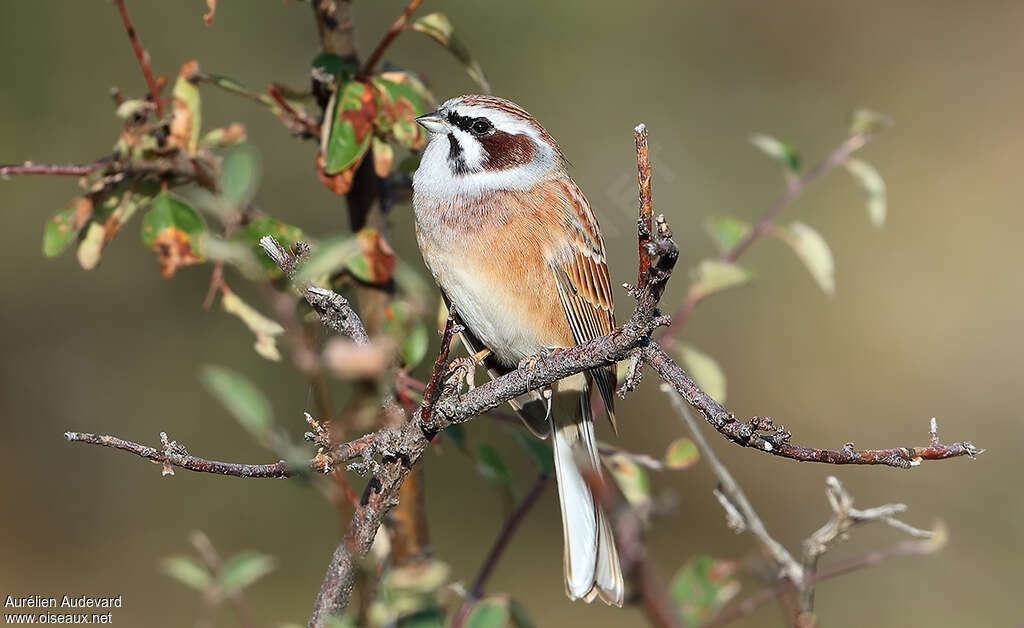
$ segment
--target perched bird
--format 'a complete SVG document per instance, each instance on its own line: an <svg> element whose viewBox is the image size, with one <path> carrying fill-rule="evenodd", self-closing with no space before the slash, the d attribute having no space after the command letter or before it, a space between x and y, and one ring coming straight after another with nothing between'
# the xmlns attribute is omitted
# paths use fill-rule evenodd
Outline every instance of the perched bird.
<svg viewBox="0 0 1024 628"><path fill-rule="evenodd" d="M468 95L447 100L437 111L416 119L430 134L413 182L417 240L427 267L464 326L463 339L493 376L508 371L542 354L575 345L610 332L614 324L611 286L600 229L589 203L566 170L567 161L553 137L523 107L494 96ZM614 367L604 367L558 381L547 396L535 392L512 402L531 431L544 438L551 433L563 523L566 593L571 599L600 600L621 607L624 583L609 519L595 500L575 462L580 455L601 472L590 401L591 385L597 385L615 427L613 409Z"/></svg>

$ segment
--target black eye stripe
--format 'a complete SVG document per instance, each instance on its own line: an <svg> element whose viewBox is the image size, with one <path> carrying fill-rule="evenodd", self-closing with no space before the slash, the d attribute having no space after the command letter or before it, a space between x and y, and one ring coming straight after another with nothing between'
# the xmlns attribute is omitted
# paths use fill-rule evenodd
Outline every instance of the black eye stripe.
<svg viewBox="0 0 1024 628"><path fill-rule="evenodd" d="M485 133L494 128L490 121L482 117L470 117L460 115L451 110L447 115L448 122L463 131L468 132ZM481 122L487 127L480 130L474 130L474 125Z"/></svg>

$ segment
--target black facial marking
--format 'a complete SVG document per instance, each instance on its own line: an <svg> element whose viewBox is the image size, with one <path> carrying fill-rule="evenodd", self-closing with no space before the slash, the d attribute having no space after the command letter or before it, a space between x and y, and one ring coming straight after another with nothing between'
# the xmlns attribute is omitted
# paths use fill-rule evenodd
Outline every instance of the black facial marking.
<svg viewBox="0 0 1024 628"><path fill-rule="evenodd" d="M465 161L465 157L463 153L463 149L453 133L448 133L448 138L450 147L448 156L449 162L454 173L460 175L465 174L468 170Z"/></svg>
<svg viewBox="0 0 1024 628"><path fill-rule="evenodd" d="M494 131L494 125L485 117L478 117L474 118L460 115L451 110L447 115L447 119L449 123L464 131L479 137L492 134Z"/></svg>

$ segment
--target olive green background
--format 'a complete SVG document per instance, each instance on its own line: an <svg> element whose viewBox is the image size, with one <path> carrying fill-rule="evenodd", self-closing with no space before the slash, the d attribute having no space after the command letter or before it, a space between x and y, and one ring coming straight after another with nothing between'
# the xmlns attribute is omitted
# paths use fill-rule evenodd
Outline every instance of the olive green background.
<svg viewBox="0 0 1024 628"><path fill-rule="evenodd" d="M445 11L487 72L496 93L522 103L559 139L605 230L615 283L635 278L633 125L644 120L651 130L656 210L669 216L681 245L683 270L714 251L701 226L708 214L756 217L783 189L778 166L747 143L751 131L777 134L814 162L842 138L849 110L869 105L897 122L861 155L879 167L889 186L890 218L880 231L867 222L862 191L841 171L816 184L783 215L818 227L832 245L837 265L837 294L825 297L789 250L775 240L760 241L742 261L759 275L753 287L715 297L700 307L681 335L719 360L729 378L728 406L739 415L772 415L806 444L837 447L850 440L863 447L922 444L934 415L946 440L971 439L990 451L977 461L958 458L905 471L798 464L714 441L777 538L793 548L829 515L822 488L829 473L841 478L863 507L894 501L908 503L907 522L925 526L940 518L950 526L951 543L940 554L899 560L820 585L817 605L826 626L1014 625L1024 619L1019 599L1024 501L1020 488L1022 373L1020 254L1024 4L1013 2L517 2L427 1L420 12ZM340 528L336 514L317 492L296 482L226 478L186 473L162 479L158 468L129 455L64 442L67 429L113 433L154 445L161 429L203 457L254 462L274 459L245 436L198 384L197 365L218 362L244 372L267 391L281 424L298 437L309 401L307 385L286 362L272 364L255 356L248 331L225 313L201 309L209 267L190 268L166 282L130 224L91 273L79 269L72 253L47 261L39 252L43 224L76 193L73 178L21 178L0 182L0 418L0 492L3 502L0 595L123 594L114 622L126 626L190 626L198 613L196 595L157 571L160 557L188 551L188 531L204 529L225 555L250 547L278 557L279 569L248 591L249 603L263 625L304 621ZM0 3L0 162L85 162L108 152L120 130L106 90L113 85L138 95L145 87L114 7L108 2L7 2ZM128 4L157 71L173 77L186 59L259 88L275 81L302 86L317 45L308 3L222 0L213 27L203 26L204 3L134 2ZM317 182L312 166L314 146L293 141L277 121L256 105L204 87L205 127L243 121L265 160L259 205L317 236L345 230L343 203ZM561 582L561 537L554 491L549 489L499 565L490 589L524 599L540 625L620 626L641 624L639 612L568 603ZM430 523L436 555L452 564L454 578L469 581L499 525L502 501L465 458L449 451L426 457ZM655 491L675 493L679 503L650 532L651 555L666 578L691 555L744 556L756 551L751 539L726 530L706 466L654 476ZM650 378L619 410L622 446L656 455L683 430ZM457 62L425 37L406 33L386 57L426 75L441 98L475 89ZM402 8L399 2L356 3L359 50L366 54ZM898 531L877 527L863 530L823 559L823 565L901 540ZM472 438L498 441L526 485L530 465L501 428L481 421L469 425ZM408 205L393 211L394 246L421 271ZM770 605L738 625L779 625L780 612ZM679 272L665 300L675 305L685 293L685 272ZM630 310L629 297L618 291L620 317ZM236 623L226 610L217 623Z"/></svg>

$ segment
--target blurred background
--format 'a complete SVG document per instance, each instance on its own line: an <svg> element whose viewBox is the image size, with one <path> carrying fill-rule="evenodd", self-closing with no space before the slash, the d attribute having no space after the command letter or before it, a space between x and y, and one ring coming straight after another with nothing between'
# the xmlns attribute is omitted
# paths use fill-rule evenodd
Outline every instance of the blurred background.
<svg viewBox="0 0 1024 628"><path fill-rule="evenodd" d="M1024 4L1017 2L695 2L481 3L468 0L427 0L419 12L444 11L488 75L496 93L524 105L558 138L604 226L615 284L636 277L633 125L644 120L651 131L655 208L669 217L682 247L682 269L715 252L701 225L710 214L756 218L783 190L779 167L747 143L750 132L766 132L790 142L812 163L843 139L849 111L864 105L893 117L895 124L859 155L876 165L888 184L890 216L882 230L870 226L859 186L841 169L815 184L782 217L813 224L830 242L837 265L837 294L825 297L789 249L773 239L760 240L742 261L759 275L753 286L712 298L700 305L681 336L718 360L728 376L728 407L739 415L771 415L806 445L877 447L925 443L929 417L937 416L944 441L969 439L990 450L983 457L926 464L911 471L798 464L714 441L771 530L793 549L830 515L822 490L828 474L841 479L863 508L891 501L908 503L907 522L925 527L942 518L950 527L951 543L939 554L898 560L821 584L816 604L825 625L930 626L1014 625L1024 619L1018 595L1024 500L1019 484L1023 296L1020 289L1020 166L1024 143ZM217 308L202 310L210 269L200 265L162 281L153 254L135 241L136 222L108 248L98 269L85 273L70 254L48 261L39 252L43 226L77 191L73 178L22 177L0 183L3 259L0 269L0 486L5 534L0 542L0 593L124 595L124 607L112 617L120 625L189 626L198 614L195 594L157 571L161 557L189 551L188 532L203 529L225 555L249 548L274 555L279 568L249 591L249 603L264 625L305 621L340 529L335 509L314 490L296 481L252 481L181 472L171 479L131 455L64 442L64 430L106 432L154 445L163 429L199 456L251 463L275 459L245 436L198 383L197 366L216 362L244 372L268 393L280 423L298 437L309 402L307 383L287 362L267 363L252 352L250 332ZM141 96L145 86L114 6L104 2L3 2L0 10L0 162L87 162L108 152L120 130L107 91L112 85ZM173 77L187 59L256 88L275 81L303 87L318 44L308 4L222 1L212 27L203 26L204 3L128 3L156 72ZM293 141L277 120L249 102L204 87L204 126L243 122L263 156L265 173L257 203L317 237L346 230L344 204L315 179L311 145ZM568 603L561 582L561 541L555 492L550 488L513 541L489 588L525 600L539 625L621 626L641 623L639 612ZM450 452L427 459L429 514L435 552L464 583L472 578L502 519L502 501L466 458ZM691 555L742 556L755 552L753 540L727 530L705 465L652 475L656 491L678 494L678 507L650 530L651 554L667 578ZM619 410L622 447L655 455L684 430L649 379ZM438 46L417 34L405 34L385 58L424 74L440 99L476 89L459 64ZM402 8L401 2L356 3L357 40L365 56ZM902 539L897 530L866 528L822 559L822 566ZM530 463L497 425L475 420L469 434L496 442L526 483ZM411 208L401 205L392 214L395 248L424 273L413 241ZM770 605L736 625L778 625L777 608ZM687 286L681 271L665 299L679 304ZM630 310L630 298L618 291L620 317ZM235 625L226 610L217 623Z"/></svg>

